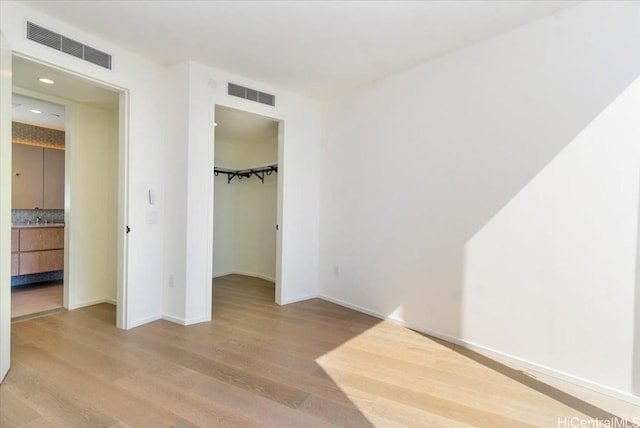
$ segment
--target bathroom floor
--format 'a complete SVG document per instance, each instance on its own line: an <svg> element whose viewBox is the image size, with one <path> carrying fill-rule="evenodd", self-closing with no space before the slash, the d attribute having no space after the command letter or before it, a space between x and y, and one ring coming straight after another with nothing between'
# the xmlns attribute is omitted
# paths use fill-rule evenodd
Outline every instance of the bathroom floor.
<svg viewBox="0 0 640 428"><path fill-rule="evenodd" d="M63 310L63 286L62 281L54 281L35 285L12 287L12 296L11 313L12 321L16 321L51 312L55 312L59 310Z"/></svg>

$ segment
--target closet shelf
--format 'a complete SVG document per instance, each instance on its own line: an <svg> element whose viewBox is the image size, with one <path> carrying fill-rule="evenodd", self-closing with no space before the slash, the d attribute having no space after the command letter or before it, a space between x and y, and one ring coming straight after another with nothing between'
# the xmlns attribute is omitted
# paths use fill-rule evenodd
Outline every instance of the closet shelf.
<svg viewBox="0 0 640 428"><path fill-rule="evenodd" d="M274 172L278 173L278 165L276 164L271 165L247 169L238 170L219 167L214 166L214 175L217 176L220 174L226 174L228 182L229 184L233 178L238 177L238 179L249 178L254 175L260 179L263 184L265 176L270 176Z"/></svg>

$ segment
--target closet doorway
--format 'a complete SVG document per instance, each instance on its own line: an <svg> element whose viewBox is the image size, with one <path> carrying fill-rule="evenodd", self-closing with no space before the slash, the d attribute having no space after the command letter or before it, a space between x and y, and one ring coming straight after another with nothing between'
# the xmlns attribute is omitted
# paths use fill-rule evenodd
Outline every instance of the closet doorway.
<svg viewBox="0 0 640 428"><path fill-rule="evenodd" d="M250 293L258 300L274 302L277 259L278 154L279 121L255 114L222 106L215 106L215 123L213 251L213 311L220 300L225 301L235 293Z"/></svg>

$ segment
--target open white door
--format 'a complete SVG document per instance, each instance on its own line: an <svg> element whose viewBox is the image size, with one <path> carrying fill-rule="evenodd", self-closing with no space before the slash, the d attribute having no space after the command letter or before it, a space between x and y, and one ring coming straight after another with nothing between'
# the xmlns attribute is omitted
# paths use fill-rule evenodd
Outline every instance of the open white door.
<svg viewBox="0 0 640 428"><path fill-rule="evenodd" d="M11 201L11 162L12 156L11 152L12 76L11 51L4 35L0 31L0 178L0 382L5 378L10 366L10 352L11 342L10 338L11 318Z"/></svg>

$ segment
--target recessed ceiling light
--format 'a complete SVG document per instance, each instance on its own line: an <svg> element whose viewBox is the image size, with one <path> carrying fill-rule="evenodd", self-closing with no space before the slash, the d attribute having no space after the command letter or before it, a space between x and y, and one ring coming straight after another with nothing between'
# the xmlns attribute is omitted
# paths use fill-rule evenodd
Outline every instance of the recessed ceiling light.
<svg viewBox="0 0 640 428"><path fill-rule="evenodd" d="M42 114L42 111L34 109L30 109L30 113L31 112L35 114Z"/></svg>
<svg viewBox="0 0 640 428"><path fill-rule="evenodd" d="M47 78L39 78L38 80L43 83L48 84L53 84L56 83L52 80Z"/></svg>
<svg viewBox="0 0 640 428"><path fill-rule="evenodd" d="M214 122L213 126L216 127L218 126L218 123Z"/></svg>

